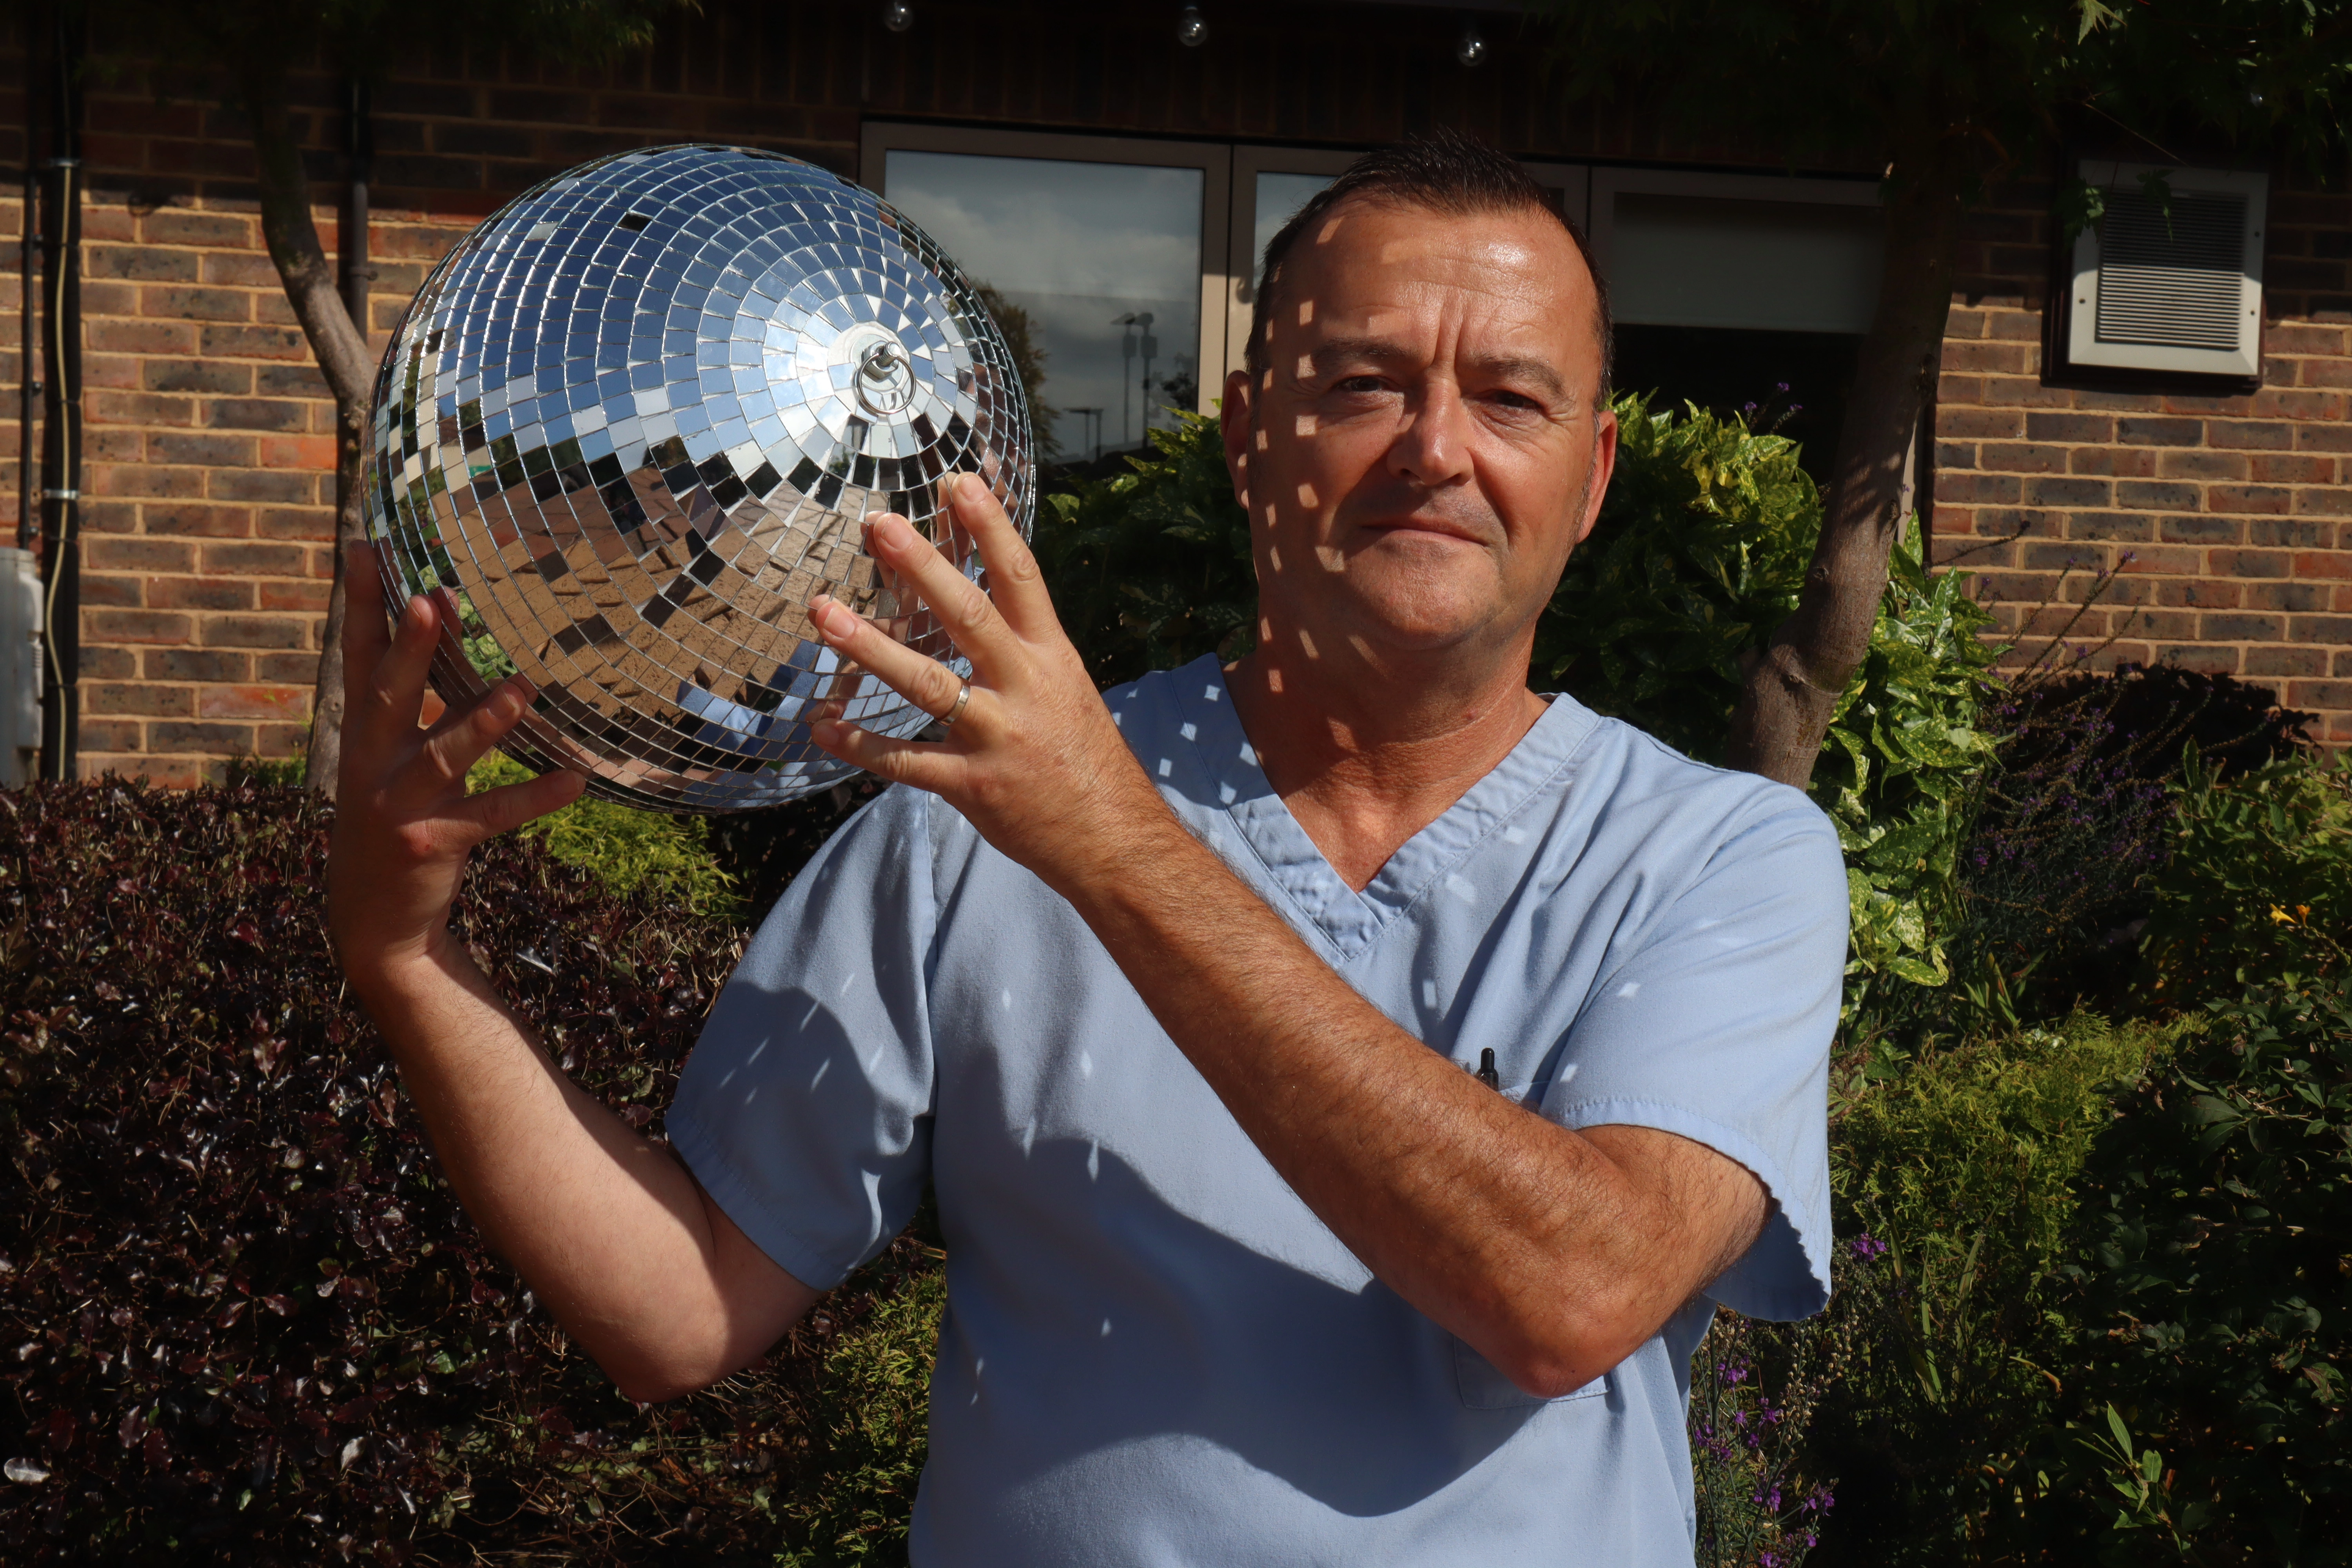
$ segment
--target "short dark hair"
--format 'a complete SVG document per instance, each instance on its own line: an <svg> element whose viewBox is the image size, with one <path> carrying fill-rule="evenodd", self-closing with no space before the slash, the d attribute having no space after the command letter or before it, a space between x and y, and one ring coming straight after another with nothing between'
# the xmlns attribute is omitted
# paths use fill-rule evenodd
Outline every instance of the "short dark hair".
<svg viewBox="0 0 2352 1568"><path fill-rule="evenodd" d="M1517 161L1456 131L1446 129L1368 152L1306 205L1267 241L1253 312L1244 363L1253 375L1265 369L1267 332L1279 289L1281 268L1301 234L1318 226L1331 209L1352 197L1421 207L1447 216L1538 210L1559 221L1572 240L1591 276L1595 294L1594 331L1601 355L1600 399L1609 397L1613 357L1613 330L1607 286L1584 235L1560 210L1556 194L1536 181Z"/></svg>

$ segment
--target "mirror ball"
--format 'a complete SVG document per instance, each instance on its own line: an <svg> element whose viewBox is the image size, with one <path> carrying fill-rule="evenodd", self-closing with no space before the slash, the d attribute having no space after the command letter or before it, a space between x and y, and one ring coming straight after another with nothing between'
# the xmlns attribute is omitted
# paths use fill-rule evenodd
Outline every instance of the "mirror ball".
<svg viewBox="0 0 2352 1568"><path fill-rule="evenodd" d="M808 625L807 601L826 592L964 676L970 669L927 609L861 548L863 517L875 510L901 513L979 583L978 552L947 517L939 481L956 471L981 473L1026 537L1034 514L1034 437L1013 358L973 285L926 235L874 194L802 160L736 146L682 145L624 153L579 167L518 197L474 230L433 271L396 329L377 380L364 497L369 534L384 558L392 614L414 593L436 594L446 611L431 684L454 707L519 670L539 693L503 748L533 769L574 768L596 795L668 811L720 812L773 805L849 779L856 771L814 746L807 727L818 703L842 699L847 718L882 735L910 736L932 722L873 676L840 661Z"/></svg>

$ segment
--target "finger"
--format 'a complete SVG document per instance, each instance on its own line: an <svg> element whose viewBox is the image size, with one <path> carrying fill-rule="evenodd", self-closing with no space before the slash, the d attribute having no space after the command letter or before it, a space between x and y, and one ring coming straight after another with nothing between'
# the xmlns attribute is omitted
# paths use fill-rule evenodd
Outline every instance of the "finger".
<svg viewBox="0 0 2352 1568"><path fill-rule="evenodd" d="M1004 671L1005 662L1018 651L1018 639L990 602L988 595L898 514L879 512L867 519L866 549L885 566L898 573L914 590L960 648L995 683Z"/></svg>
<svg viewBox="0 0 2352 1568"><path fill-rule="evenodd" d="M814 721L810 728L811 739L822 749L843 761L882 778L938 793L952 786L963 765L962 758L941 746L878 735L857 725L835 719Z"/></svg>
<svg viewBox="0 0 2352 1568"><path fill-rule="evenodd" d="M461 784L472 766L519 723L534 692L530 682L520 676L508 678L466 708L454 723L446 719L426 738L415 765L426 795L438 795Z"/></svg>
<svg viewBox="0 0 2352 1568"><path fill-rule="evenodd" d="M392 626L389 647L376 663L356 708L373 739L383 743L399 741L417 729L427 671L438 635L436 612L429 600L420 595L411 598Z"/></svg>
<svg viewBox="0 0 2352 1568"><path fill-rule="evenodd" d="M937 719L951 712L962 691L964 680L941 662L893 640L870 623L827 595L820 595L810 606L811 620L828 647L877 678L915 706ZM821 710L828 719L838 718L843 702L836 697ZM969 704L959 723L970 718Z"/></svg>
<svg viewBox="0 0 2352 1568"><path fill-rule="evenodd" d="M384 601L377 553L373 546L364 542L352 544L346 552L344 568L345 614L342 630L347 701L365 690L391 641L391 629L383 607Z"/></svg>
<svg viewBox="0 0 2352 1568"><path fill-rule="evenodd" d="M947 481L950 507L957 524L974 540L986 570L988 592L999 612L1018 636L1035 640L1061 630L1041 569L1031 549L991 489L978 475L957 475Z"/></svg>
<svg viewBox="0 0 2352 1568"><path fill-rule="evenodd" d="M582 774L564 769L470 796L452 816L474 830L477 842L506 832L572 804L584 793L586 780Z"/></svg>

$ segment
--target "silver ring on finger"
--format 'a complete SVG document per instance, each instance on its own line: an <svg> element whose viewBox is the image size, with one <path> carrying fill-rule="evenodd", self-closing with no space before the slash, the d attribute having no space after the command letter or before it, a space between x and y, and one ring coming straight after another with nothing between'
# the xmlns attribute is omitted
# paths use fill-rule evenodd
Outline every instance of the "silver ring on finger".
<svg viewBox="0 0 2352 1568"><path fill-rule="evenodd" d="M973 686L969 678L963 678L958 695L948 711L938 719L937 722L942 731L950 729L962 715L968 706Z"/></svg>

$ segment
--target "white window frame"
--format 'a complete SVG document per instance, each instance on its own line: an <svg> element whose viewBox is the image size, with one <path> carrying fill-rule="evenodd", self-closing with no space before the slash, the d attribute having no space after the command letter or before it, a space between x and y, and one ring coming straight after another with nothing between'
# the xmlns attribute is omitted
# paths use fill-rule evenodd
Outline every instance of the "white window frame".
<svg viewBox="0 0 2352 1568"><path fill-rule="evenodd" d="M1198 169L1203 174L1201 232L1199 374L1199 410L1209 413L1222 390L1226 341L1230 200L1233 149L1226 143L1164 139L952 127L921 123L867 120L861 130L859 182L886 197L887 156L893 150Z"/></svg>
<svg viewBox="0 0 2352 1568"><path fill-rule="evenodd" d="M2263 327L2263 266L2267 226L2267 174L2086 158L2078 163L2079 177L2104 189L2130 189L2146 174L2161 173L2173 191L2216 192L2242 195L2247 198L2247 222L2242 240L2238 348L2229 351L2098 342L2096 335L2101 247L2096 225L2086 226L2075 239L2071 260L2066 342L2068 369L2120 370L2260 378Z"/></svg>

